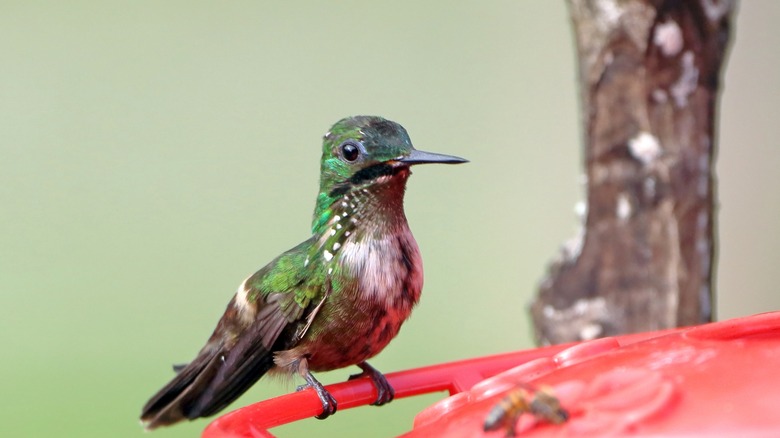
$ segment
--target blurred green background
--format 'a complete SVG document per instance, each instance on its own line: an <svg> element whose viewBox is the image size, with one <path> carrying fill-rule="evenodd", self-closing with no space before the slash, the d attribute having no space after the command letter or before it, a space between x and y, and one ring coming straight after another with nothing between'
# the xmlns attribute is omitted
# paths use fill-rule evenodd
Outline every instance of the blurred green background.
<svg viewBox="0 0 780 438"><path fill-rule="evenodd" d="M327 6L311 2L159 2L147 1L0 1L0 375L0 436L134 437L142 434L137 418L144 401L173 375L169 365L190 360L210 333L237 285L251 272L307 237L316 193L321 137L339 117L375 113L404 124L418 148L469 157L469 165L418 167L409 185L406 211L426 261L426 288L421 304L396 340L371 363L387 372L458 359L531 347L526 306L548 262L577 227L573 207L582 194L577 96L572 38L563 1L538 0L395 2L373 3L349 1ZM718 314L720 319L780 308L780 297L775 288L780 240L780 122L780 59L780 1L754 0L742 2L724 82L718 154L720 254L718 268ZM389 436L409 429L414 414L444 394L397 401L386 407L347 410L324 422L312 419L274 430L282 436ZM263 380L232 408L294 389L295 385ZM206 420L154 432L158 438L197 436ZM344 380L351 369L320 375L326 383Z"/></svg>

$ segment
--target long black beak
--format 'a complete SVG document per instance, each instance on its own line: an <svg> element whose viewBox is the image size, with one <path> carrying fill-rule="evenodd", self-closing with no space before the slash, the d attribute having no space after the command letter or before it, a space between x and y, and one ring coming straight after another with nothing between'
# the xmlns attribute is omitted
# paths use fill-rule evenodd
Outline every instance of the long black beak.
<svg viewBox="0 0 780 438"><path fill-rule="evenodd" d="M466 163L468 160L455 156L427 152L413 149L409 155L397 159L396 161L410 165L432 163L453 164Z"/></svg>

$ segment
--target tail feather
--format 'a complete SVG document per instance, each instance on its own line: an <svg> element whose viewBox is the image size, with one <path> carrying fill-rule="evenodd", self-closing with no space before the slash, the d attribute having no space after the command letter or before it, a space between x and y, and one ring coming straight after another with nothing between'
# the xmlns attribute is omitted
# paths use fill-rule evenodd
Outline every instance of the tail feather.
<svg viewBox="0 0 780 438"><path fill-rule="evenodd" d="M248 329L231 350L230 354L221 357L222 364L215 376L189 412L188 419L213 415L221 410L238 398L274 366L273 354L261 344L256 341L261 337L255 332L264 328L260 325L255 325Z"/></svg>
<svg viewBox="0 0 780 438"><path fill-rule="evenodd" d="M184 366L176 366L177 375L145 404L142 410L141 419L146 429L151 430L161 426L173 424L189 417L188 413L192 404L199 396L197 388L205 386L215 375L219 366L219 358L222 348L214 348L208 349L204 348L195 360Z"/></svg>
<svg viewBox="0 0 780 438"><path fill-rule="evenodd" d="M236 316L237 311L232 300L207 344L193 361L185 365L174 365L174 371L178 373L172 380L148 401L142 410L141 419L145 427L149 430L184 420L213 415L234 401L274 366L273 351L281 351L290 348L297 338L298 324L290 324L286 315L276 307L267 317L246 325Z"/></svg>
<svg viewBox="0 0 780 438"><path fill-rule="evenodd" d="M142 410L141 419L146 429L151 430L160 426L170 425L186 419L190 420L215 414L234 401L274 366L273 355L265 348L257 343L251 329L229 349L223 341L216 345L208 345L202 349L197 358L185 366L175 366L174 370L179 373L164 387L146 403Z"/></svg>

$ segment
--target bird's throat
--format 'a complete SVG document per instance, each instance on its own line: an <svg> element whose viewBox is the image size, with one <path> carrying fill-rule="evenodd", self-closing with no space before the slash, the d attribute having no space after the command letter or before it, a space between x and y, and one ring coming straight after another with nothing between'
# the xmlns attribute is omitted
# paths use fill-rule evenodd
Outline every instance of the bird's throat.
<svg viewBox="0 0 780 438"><path fill-rule="evenodd" d="M337 233L361 234L365 232L374 232L391 231L400 226L407 226L403 208L403 199L407 180L411 172L407 166L392 166L388 164L380 164L367 169L377 168L360 176L358 172L351 178L354 182L346 182L336 187L348 187L350 189L333 197L335 188L328 193L321 191L319 196L312 230L315 235L323 235ZM322 205L323 198L327 198L327 204ZM366 179L370 173L372 178Z"/></svg>

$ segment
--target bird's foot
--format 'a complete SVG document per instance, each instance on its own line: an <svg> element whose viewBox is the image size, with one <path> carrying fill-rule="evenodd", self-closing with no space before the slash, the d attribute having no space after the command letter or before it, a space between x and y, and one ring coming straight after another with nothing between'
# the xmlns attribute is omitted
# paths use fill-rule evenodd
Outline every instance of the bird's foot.
<svg viewBox="0 0 780 438"><path fill-rule="evenodd" d="M395 393L393 388L389 383L383 374L374 368L366 362L362 362L356 365L362 369L362 372L358 374L350 375L348 380L352 380L364 377L370 377L374 384L377 390L377 398L371 405L380 406L390 402L394 399Z"/></svg>
<svg viewBox="0 0 780 438"><path fill-rule="evenodd" d="M337 409L337 402L335 399L311 373L307 371L304 377L307 382L307 385L302 385L297 388L297 392L303 390L310 388L314 389L320 399L323 409L322 413L316 416L317 419L323 420L336 413Z"/></svg>

